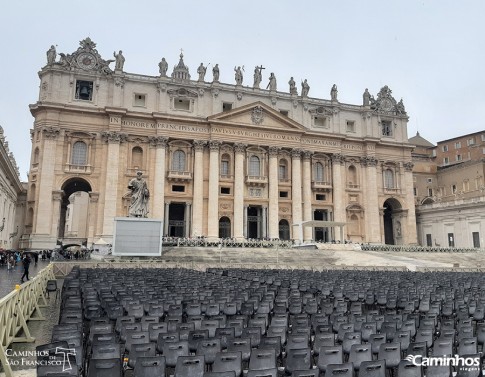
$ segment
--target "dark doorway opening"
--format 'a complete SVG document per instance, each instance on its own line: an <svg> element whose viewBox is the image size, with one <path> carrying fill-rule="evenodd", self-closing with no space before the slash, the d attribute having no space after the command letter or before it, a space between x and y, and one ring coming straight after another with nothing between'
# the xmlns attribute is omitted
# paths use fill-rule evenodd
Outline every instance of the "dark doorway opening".
<svg viewBox="0 0 485 377"><path fill-rule="evenodd" d="M62 239L66 237L77 238L81 238L85 239L87 235L89 197L89 193L92 189L89 183L83 179L79 178L71 178L65 182L61 189L64 193L61 204L58 232L58 238ZM83 199L85 203L81 205L74 205L75 198L78 202ZM68 233L66 236L66 220L71 227L68 229ZM75 227L71 228L74 223Z"/></svg>
<svg viewBox="0 0 485 377"><path fill-rule="evenodd" d="M328 228L319 227L315 227L314 230L314 239L315 241L324 242L328 242L329 240L329 233ZM313 217L314 215L314 220L323 221L327 221L328 219L328 214L327 210L316 209L314 212Z"/></svg>
<svg viewBox="0 0 485 377"><path fill-rule="evenodd" d="M171 203L169 206L169 218L168 235L171 237L185 237L185 203Z"/></svg>
<svg viewBox="0 0 485 377"><path fill-rule="evenodd" d="M395 245L393 226L392 215L393 217L393 209L391 204L387 203L387 200L384 206L384 228L385 244Z"/></svg>
<svg viewBox="0 0 485 377"><path fill-rule="evenodd" d="M230 238L231 236L231 223L229 218L225 216L223 217L221 217L219 221L219 238Z"/></svg>
<svg viewBox="0 0 485 377"><path fill-rule="evenodd" d="M254 206L250 206L247 210L247 225L248 233L247 237L251 239L261 239L261 223L262 219L261 212L261 207Z"/></svg>
<svg viewBox="0 0 485 377"><path fill-rule="evenodd" d="M289 240L290 238L290 229L288 221L284 219L283 219L279 221L279 236L280 240Z"/></svg>

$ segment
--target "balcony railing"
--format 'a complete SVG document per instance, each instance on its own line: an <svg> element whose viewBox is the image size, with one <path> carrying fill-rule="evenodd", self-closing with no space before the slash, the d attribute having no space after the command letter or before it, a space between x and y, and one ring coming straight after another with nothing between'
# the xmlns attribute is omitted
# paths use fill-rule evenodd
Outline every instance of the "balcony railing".
<svg viewBox="0 0 485 377"><path fill-rule="evenodd" d="M332 185L330 182L322 181L318 181L314 180L313 182L312 180L312 189L318 191L329 191L332 189Z"/></svg>
<svg viewBox="0 0 485 377"><path fill-rule="evenodd" d="M356 184L347 183L347 188L349 189L356 190L360 188L360 185Z"/></svg>
<svg viewBox="0 0 485 377"><path fill-rule="evenodd" d="M71 172L72 173L81 173L90 174L92 171L92 166L90 165L79 165L71 164L67 163L65 166L65 172L67 173Z"/></svg>
<svg viewBox="0 0 485 377"><path fill-rule="evenodd" d="M247 177L246 175L246 182L248 185L257 186L264 186L266 185L268 181L266 176L252 176L248 175Z"/></svg>
<svg viewBox="0 0 485 377"><path fill-rule="evenodd" d="M187 171L183 171L169 170L168 173L167 177L169 180L178 181L188 181L192 180L192 173Z"/></svg>

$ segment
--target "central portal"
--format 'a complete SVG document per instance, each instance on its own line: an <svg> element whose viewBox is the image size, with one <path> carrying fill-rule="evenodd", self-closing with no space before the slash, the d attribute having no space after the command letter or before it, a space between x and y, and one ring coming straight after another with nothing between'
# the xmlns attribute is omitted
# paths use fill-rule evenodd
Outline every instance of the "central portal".
<svg viewBox="0 0 485 377"><path fill-rule="evenodd" d="M170 203L169 209L168 228L168 236L173 237L185 237L185 232L186 224L185 213L186 203Z"/></svg>
<svg viewBox="0 0 485 377"><path fill-rule="evenodd" d="M314 239L315 241L324 242L329 242L329 237L328 228L319 227L315 227L314 232ZM329 220L328 219L328 212L325 210L317 209L315 210L314 211L314 220L325 221Z"/></svg>
<svg viewBox="0 0 485 377"><path fill-rule="evenodd" d="M247 209L247 238L254 239L262 239L262 207L258 206L249 206Z"/></svg>

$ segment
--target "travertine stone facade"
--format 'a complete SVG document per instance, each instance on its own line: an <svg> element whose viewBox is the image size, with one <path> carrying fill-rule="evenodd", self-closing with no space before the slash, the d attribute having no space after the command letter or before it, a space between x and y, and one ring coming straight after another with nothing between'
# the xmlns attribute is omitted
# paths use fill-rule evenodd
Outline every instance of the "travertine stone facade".
<svg viewBox="0 0 485 377"><path fill-rule="evenodd" d="M411 171L405 167L411 162L411 148L407 136L407 116L402 102L397 102L386 85L375 98L364 95L364 104L352 105L338 102L336 85L332 91L332 99L309 98L306 87L304 96L282 91L259 89L239 76L234 84L220 83L218 70L213 83L200 71L197 81L191 79L182 54L170 77L161 61L159 78L110 69L108 61L102 59L91 39L85 39L74 53L61 56L59 63L54 59L38 73L41 81L39 101L29 107L35 119L32 135L32 162L28 188L37 187L28 208L33 217L29 241L31 247L52 247L63 234L67 196L77 191L89 192L90 198L86 229L88 245L100 238L110 241L113 231L113 217L127 215L130 197L127 185L140 169L150 189L149 217L163 219L165 235L177 237L243 238L300 238L296 224L310 220L345 222L344 239L356 242L416 244L416 234ZM339 232L331 228L305 228L302 240L342 241Z"/></svg>

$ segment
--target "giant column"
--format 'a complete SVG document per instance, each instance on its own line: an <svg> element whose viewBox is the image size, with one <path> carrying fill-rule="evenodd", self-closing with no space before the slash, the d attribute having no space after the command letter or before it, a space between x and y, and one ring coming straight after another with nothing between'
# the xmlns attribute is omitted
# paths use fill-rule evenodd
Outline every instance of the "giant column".
<svg viewBox="0 0 485 377"><path fill-rule="evenodd" d="M57 230L57 225L60 217L54 218L52 213L53 207L53 189L55 186L55 167L57 139L60 133L60 129L55 127L42 127L43 148L43 152L37 186L39 189L39 193L36 199L37 208L35 212L35 222L33 230L33 247L48 248L53 247L57 238L57 233L53 233L54 226Z"/></svg>
<svg viewBox="0 0 485 377"><path fill-rule="evenodd" d="M311 160L312 152L305 150L303 158L303 221L309 221L313 219L312 212L312 199L311 176ZM306 227L303 229L304 235L304 240L305 242L313 240L313 227Z"/></svg>
<svg viewBox="0 0 485 377"><path fill-rule="evenodd" d="M206 141L195 140L193 143L194 149L194 170L193 189L192 212L192 224L191 235L194 237L199 237L203 235L203 176L204 172L203 169L203 154L204 148L207 143Z"/></svg>
<svg viewBox="0 0 485 377"><path fill-rule="evenodd" d="M378 196L377 171L377 159L372 156L367 156L362 159L363 166L365 167L365 194L366 198L365 219L366 232L367 237L366 242L375 243L380 243L384 240L381 237L381 226L379 209Z"/></svg>
<svg viewBox="0 0 485 377"><path fill-rule="evenodd" d="M208 233L207 235L209 239L217 239L219 235L218 229L219 219L218 213L219 209L219 150L221 142L213 140L209 142L210 155L209 160L209 182L208 205Z"/></svg>
<svg viewBox="0 0 485 377"><path fill-rule="evenodd" d="M156 148L155 165L153 188L152 200L152 217L156 219L163 219L164 215L164 193L165 185L166 163L166 146L168 138L161 136L156 136L149 139L151 144Z"/></svg>
<svg viewBox="0 0 485 377"><path fill-rule="evenodd" d="M244 240L246 235L244 230L245 224L245 216L246 216L244 204L244 162L246 145L238 143L234 145L235 156L234 175L234 237L238 240Z"/></svg>
<svg viewBox="0 0 485 377"><path fill-rule="evenodd" d="M104 206L103 223L102 236L106 239L112 239L113 235L114 218L116 217L116 212L118 201L119 160L120 150L120 143L126 140L127 135L114 131L109 131L102 134L108 144L106 172L106 179L104 191Z"/></svg>
<svg viewBox="0 0 485 377"><path fill-rule="evenodd" d="M333 191L332 189L334 212L334 222L346 222L345 205L346 201L345 192L345 188L343 184L342 175L342 165L344 161L344 157L339 154L333 154L332 157L332 169L333 177L332 175ZM341 240L341 234L334 229L334 238L342 242L345 240Z"/></svg>
<svg viewBox="0 0 485 377"><path fill-rule="evenodd" d="M302 188L301 165L301 149L293 149L292 152L292 225L291 223L292 229L293 239L298 240L301 242L303 241L301 232L302 212ZM293 226L297 224L299 226Z"/></svg>
<svg viewBox="0 0 485 377"><path fill-rule="evenodd" d="M56 236L56 238L59 233L60 217L62 200L65 193L61 190L53 190L52 193L52 218L53 220L51 226L51 235Z"/></svg>
<svg viewBox="0 0 485 377"><path fill-rule="evenodd" d="M98 208L99 192L89 192L89 198L88 221L88 244L95 242L95 234L97 227L97 218Z"/></svg>
<svg viewBox="0 0 485 377"><path fill-rule="evenodd" d="M269 232L268 237L271 239L279 237L279 222L278 187L278 153L280 148L274 147L269 147L269 199L268 228Z"/></svg>
<svg viewBox="0 0 485 377"><path fill-rule="evenodd" d="M403 230L404 236L404 244L417 244L416 218L415 213L414 196L413 189L412 189L414 185L413 180L413 176L412 172L414 165L412 162L405 162L404 165L405 172L404 173L404 185L400 186L402 190L406 190L406 196L407 218L407 222L406 226Z"/></svg>

